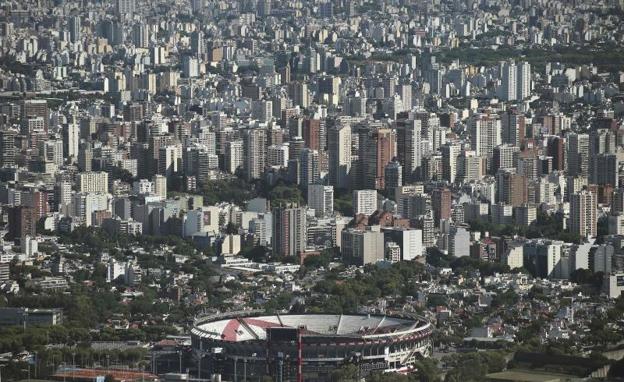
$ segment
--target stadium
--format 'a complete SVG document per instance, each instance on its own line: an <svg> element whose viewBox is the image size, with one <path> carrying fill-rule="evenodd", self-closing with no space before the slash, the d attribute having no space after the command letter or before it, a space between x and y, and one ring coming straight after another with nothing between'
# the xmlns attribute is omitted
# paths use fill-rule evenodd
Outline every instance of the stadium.
<svg viewBox="0 0 624 382"><path fill-rule="evenodd" d="M191 331L193 348L198 364L200 378L208 378L213 374L221 374L224 380L247 380L243 378L271 375L280 380L326 381L329 373L346 362L354 363L363 377L374 371L390 371L409 372L416 360L430 355L432 326L422 318L392 316L315 314L262 315L260 311L244 311L197 317Z"/></svg>

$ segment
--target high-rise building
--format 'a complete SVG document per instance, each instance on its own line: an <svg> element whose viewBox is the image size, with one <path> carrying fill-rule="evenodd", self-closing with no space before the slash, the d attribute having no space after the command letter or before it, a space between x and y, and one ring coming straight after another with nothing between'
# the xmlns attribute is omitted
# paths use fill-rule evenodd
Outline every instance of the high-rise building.
<svg viewBox="0 0 624 382"><path fill-rule="evenodd" d="M613 192L611 208L611 213L614 214L620 214L624 212L624 189L622 188L618 188L613 191Z"/></svg>
<svg viewBox="0 0 624 382"><path fill-rule="evenodd" d="M64 212L63 208L69 206L71 199L72 187L72 183L68 181L59 181L55 186L55 198L56 204L58 208L56 210L60 212Z"/></svg>
<svg viewBox="0 0 624 382"><path fill-rule="evenodd" d="M377 209L377 190L354 190L353 193L353 200L352 204L354 213L354 215L362 214L366 216L369 216L374 213Z"/></svg>
<svg viewBox="0 0 624 382"><path fill-rule="evenodd" d="M305 250L307 234L306 209L295 205L287 205L273 208L272 213L272 244L273 254L280 257L291 256L296 256Z"/></svg>
<svg viewBox="0 0 624 382"><path fill-rule="evenodd" d="M512 205L513 207L520 206L528 202L528 183L526 177L516 174L515 169L504 169L502 168L497 171L496 178L497 202Z"/></svg>
<svg viewBox="0 0 624 382"><path fill-rule="evenodd" d="M469 122L471 149L475 151L477 155L488 159L488 168L492 167L491 159L493 156L494 148L501 144L501 120L495 115L478 114L472 117Z"/></svg>
<svg viewBox="0 0 624 382"><path fill-rule="evenodd" d="M377 190L384 189L384 174L386 166L395 157L396 149L396 135L394 131L388 128L377 128L365 127L359 131L359 156L361 168L362 181L364 188L377 189Z"/></svg>
<svg viewBox="0 0 624 382"><path fill-rule="evenodd" d="M6 281L10 280L10 263L8 262L0 262L0 282Z"/></svg>
<svg viewBox="0 0 624 382"><path fill-rule="evenodd" d="M320 159L318 151L307 148L304 148L301 152L299 161L300 167L300 175L299 180L301 185L305 188L309 185L318 183L320 179Z"/></svg>
<svg viewBox="0 0 624 382"><path fill-rule="evenodd" d="M440 188L433 190L431 197L432 208L435 225L439 227L441 219L448 220L451 216L452 194L450 190L445 188Z"/></svg>
<svg viewBox="0 0 624 382"><path fill-rule="evenodd" d="M272 111L273 107L272 105L272 101L268 100L262 100L258 100L252 101L252 118L265 122L272 120Z"/></svg>
<svg viewBox="0 0 624 382"><path fill-rule="evenodd" d="M510 205L502 203L495 203L490 206L490 218L492 223L496 225L509 225L513 223L513 207Z"/></svg>
<svg viewBox="0 0 624 382"><path fill-rule="evenodd" d="M566 168L565 163L565 139L561 137L557 136L549 136L547 140L547 155L553 158L552 163L553 170L563 171Z"/></svg>
<svg viewBox="0 0 624 382"><path fill-rule="evenodd" d="M93 150L90 144L86 143L81 145L79 149L78 156L78 168L83 172L89 172L92 170L93 154Z"/></svg>
<svg viewBox="0 0 624 382"><path fill-rule="evenodd" d="M582 237L596 237L597 231L597 197L592 191L583 190L570 196L570 229L572 233L577 234Z"/></svg>
<svg viewBox="0 0 624 382"><path fill-rule="evenodd" d="M235 140L226 142L225 147L225 170L231 174L235 174L238 169L243 167L244 155L243 144L243 140Z"/></svg>
<svg viewBox="0 0 624 382"><path fill-rule="evenodd" d="M264 172L266 160L266 130L262 129L248 129L243 132L244 156L244 160L243 164L245 177L247 180L260 179Z"/></svg>
<svg viewBox="0 0 624 382"><path fill-rule="evenodd" d="M317 184L310 184L307 190L308 202L308 206L315 210L315 216L323 218L331 216L333 214L334 190L333 186L328 186Z"/></svg>
<svg viewBox="0 0 624 382"><path fill-rule="evenodd" d="M79 192L100 193L108 193L109 185L109 180L107 172L87 172L78 174L79 186Z"/></svg>
<svg viewBox="0 0 624 382"><path fill-rule="evenodd" d="M567 138L568 147L567 148L567 156L568 174L571 176L579 176L588 177L589 163L589 135L581 133L570 133Z"/></svg>
<svg viewBox="0 0 624 382"><path fill-rule="evenodd" d="M182 150L181 145L167 145L159 147L158 156L158 174L170 177L182 171L181 165L182 163Z"/></svg>
<svg viewBox="0 0 624 382"><path fill-rule="evenodd" d="M485 158L476 155L474 151L464 151L460 157L459 157L461 165L457 167L459 167L459 178L464 182L477 181L481 179L485 173Z"/></svg>
<svg viewBox="0 0 624 382"><path fill-rule="evenodd" d="M319 9L320 17L323 18L332 18L334 14L333 3L329 1L325 2L324 2L319 5Z"/></svg>
<svg viewBox="0 0 624 382"><path fill-rule="evenodd" d="M150 36L149 26L144 23L135 23L132 28L132 40L135 46L139 48L149 48Z"/></svg>
<svg viewBox="0 0 624 382"><path fill-rule="evenodd" d="M385 189L388 195L395 195L395 190L403 185L403 170L401 164L397 161L392 161L386 166L384 175L385 179L384 178Z"/></svg>
<svg viewBox="0 0 624 382"><path fill-rule="evenodd" d="M502 139L502 143L508 144L519 147L526 136L526 117L514 110L515 111L508 111L502 114L501 119Z"/></svg>
<svg viewBox="0 0 624 382"><path fill-rule="evenodd" d="M257 3L257 13L256 13L258 17L266 17L271 15L272 9L272 0L259 0Z"/></svg>
<svg viewBox="0 0 624 382"><path fill-rule="evenodd" d="M281 144L279 145L272 145L267 148L267 166L276 166L280 168L284 168L288 166L288 162L290 158L289 155L289 144Z"/></svg>
<svg viewBox="0 0 624 382"><path fill-rule="evenodd" d="M339 99L340 77L336 76L328 75L324 75L318 78L317 85L317 99L319 103L328 104L333 104L335 105L339 103Z"/></svg>
<svg viewBox="0 0 624 382"><path fill-rule="evenodd" d="M523 226L528 226L537 219L537 209L535 205L528 205L518 206L520 207L515 207L513 212L515 224Z"/></svg>
<svg viewBox="0 0 624 382"><path fill-rule="evenodd" d="M304 109L309 106L309 94L308 87L307 83L303 82L291 82L288 88L290 97L293 101L293 106L299 106Z"/></svg>
<svg viewBox="0 0 624 382"><path fill-rule="evenodd" d="M541 160L536 156L532 155L528 155L524 156L522 155L518 158L517 165L517 173L525 177L529 180L535 179L541 174L542 166Z"/></svg>
<svg viewBox="0 0 624 382"><path fill-rule="evenodd" d="M38 117L42 118L44 130L47 131L49 124L49 114L48 105L46 100L27 100L23 101L22 108L23 106L22 117L25 119L32 117Z"/></svg>
<svg viewBox="0 0 624 382"><path fill-rule="evenodd" d="M499 94L500 98L505 101L512 101L517 99L518 92L517 79L518 70L516 65L513 61L502 63L501 68L501 84Z"/></svg>
<svg viewBox="0 0 624 382"><path fill-rule="evenodd" d="M108 195L104 194L88 193L74 193L72 196L70 215L75 218L77 224L83 224L88 227L93 225L98 219L94 219L94 212L101 211L109 212L110 207Z"/></svg>
<svg viewBox="0 0 624 382"><path fill-rule="evenodd" d="M218 169L219 165L219 159L217 155L212 153L208 150L198 150L197 162L197 166L196 177L197 182L203 185L208 183L207 182L211 179L211 175L214 170Z"/></svg>
<svg viewBox="0 0 624 382"><path fill-rule="evenodd" d="M122 23L116 20L104 19L98 25L98 33L100 37L106 38L108 42L111 46L115 46L119 45L123 43L125 39L124 29ZM124 8L123 6L126 2L134 3L134 0L117 0L123 5L117 9ZM131 13L124 12L119 14L123 16L131 15Z"/></svg>
<svg viewBox="0 0 624 382"><path fill-rule="evenodd" d="M63 144L62 140L53 138L45 141L39 142L39 155L44 163L52 163L59 167L63 166Z"/></svg>
<svg viewBox="0 0 624 382"><path fill-rule="evenodd" d="M124 17L129 16L127 15L132 16L133 14L136 10L136 5L135 0L116 0L116 10L118 14Z"/></svg>
<svg viewBox="0 0 624 382"><path fill-rule="evenodd" d="M13 130L4 129L0 131L0 166L4 168L15 165L15 158L16 152L15 139L17 135L17 132Z"/></svg>
<svg viewBox="0 0 624 382"><path fill-rule="evenodd" d="M542 127L548 134L553 135L560 135L560 132L570 130L571 124L571 118L560 113L556 113L542 116Z"/></svg>
<svg viewBox="0 0 624 382"><path fill-rule="evenodd" d="M7 208L8 216L8 232L4 239L9 240L13 240L27 236L35 236L36 234L37 214L35 209L31 207L19 206L15 206Z"/></svg>
<svg viewBox="0 0 624 382"><path fill-rule="evenodd" d="M517 89L517 93L516 98L519 100L523 100L531 96L531 65L527 62L522 62L517 65L517 75L516 79Z"/></svg>
<svg viewBox="0 0 624 382"><path fill-rule="evenodd" d="M73 43L80 41L81 37L81 21L79 16L72 16L69 20L69 25L70 41Z"/></svg>
<svg viewBox="0 0 624 382"><path fill-rule="evenodd" d="M612 244L600 244L595 250L592 255L591 269L594 273L601 272L604 274L608 274L612 273L613 269L613 260L615 249Z"/></svg>
<svg viewBox="0 0 624 382"><path fill-rule="evenodd" d="M66 157L70 163L74 163L78 158L80 138L79 134L80 132L79 125L73 121L65 125L63 129L63 149L64 157Z"/></svg>
<svg viewBox="0 0 624 382"><path fill-rule="evenodd" d="M199 63L198 58L186 55L188 56L183 56L182 61L182 73L185 78L193 78L198 77L200 73L199 67Z"/></svg>
<svg viewBox="0 0 624 382"><path fill-rule="evenodd" d="M525 61L516 65L516 63L512 61L501 63L501 85L499 89L499 96L505 101L523 100L527 98L531 95L531 65Z"/></svg>
<svg viewBox="0 0 624 382"><path fill-rule="evenodd" d="M337 188L344 189L348 189L350 186L351 160L351 126L347 124L340 124L340 123L329 129L328 134L329 166L329 182Z"/></svg>
<svg viewBox="0 0 624 382"><path fill-rule="evenodd" d="M409 185L401 186L395 189L394 196L394 200L397 204L397 213L404 217L409 217L416 214L411 212L411 201L410 199L414 196L418 195L429 196L424 194L424 188L422 184L413 184Z"/></svg>
<svg viewBox="0 0 624 382"><path fill-rule="evenodd" d="M423 256L423 249L422 230L418 229L393 228L383 229L385 237L386 243L391 242L397 243L400 249L401 260L408 261Z"/></svg>
<svg viewBox="0 0 624 382"><path fill-rule="evenodd" d="M524 244L523 249L523 264L535 277L548 278L563 278L562 250L565 243L560 241L534 240Z"/></svg>
<svg viewBox="0 0 624 382"><path fill-rule="evenodd" d="M324 151L326 147L327 138L326 140L325 120L313 119L308 118L303 121L303 138L305 143L308 148L315 150Z"/></svg>
<svg viewBox="0 0 624 382"><path fill-rule="evenodd" d="M202 57L206 51L203 31L199 30L195 30L197 31L192 32L190 38L190 45L192 53L196 57Z"/></svg>
<svg viewBox="0 0 624 382"><path fill-rule="evenodd" d="M353 17L358 14L357 13L356 5L358 2L358 0L346 0L345 8L348 17Z"/></svg>
<svg viewBox="0 0 624 382"><path fill-rule="evenodd" d="M617 154L602 153L597 155L592 156L591 160L592 166L590 174L590 183L600 185L609 185L615 188L619 188L619 162Z"/></svg>
<svg viewBox="0 0 624 382"><path fill-rule="evenodd" d="M607 153L614 153L617 149L616 134L612 130L605 128L597 128L599 129L594 129L589 132L589 145L590 157L600 154Z"/></svg>
<svg viewBox="0 0 624 382"><path fill-rule="evenodd" d="M384 256L386 260L392 263L395 263L401 261L401 250L400 246L396 243L395 242L386 240L385 243L385 247Z"/></svg>
<svg viewBox="0 0 624 382"><path fill-rule="evenodd" d="M344 229L341 233L341 252L343 260L348 264L352 264L360 266L377 262L384 259L384 234L376 230L370 230Z"/></svg>
<svg viewBox="0 0 624 382"><path fill-rule="evenodd" d="M435 223L430 213L425 215L421 215L416 221L416 225L422 232L422 238L423 246L427 248L435 246Z"/></svg>
<svg viewBox="0 0 624 382"><path fill-rule="evenodd" d="M403 165L403 177L407 183L420 178L420 168L422 164L422 155L423 157L421 120L407 120L397 122L397 154L399 162Z"/></svg>
<svg viewBox="0 0 624 382"><path fill-rule="evenodd" d="M442 90L443 78L444 72L440 69L434 68L425 71L425 79L429 84L431 93L436 94L441 94Z"/></svg>
<svg viewBox="0 0 624 382"><path fill-rule="evenodd" d="M450 183L454 183L456 179L458 172L458 157L461 151L461 146L456 143L448 143L440 148L442 154L442 178Z"/></svg>
<svg viewBox="0 0 624 382"><path fill-rule="evenodd" d="M399 85L398 92L401 98L403 107L406 110L410 110L412 106L413 101L412 90L412 85L408 83L409 84L403 84Z"/></svg>
<svg viewBox="0 0 624 382"><path fill-rule="evenodd" d="M162 199L166 199L167 195L167 179L165 176L159 175L154 175L153 179L152 179L154 186L154 194L161 197Z"/></svg>

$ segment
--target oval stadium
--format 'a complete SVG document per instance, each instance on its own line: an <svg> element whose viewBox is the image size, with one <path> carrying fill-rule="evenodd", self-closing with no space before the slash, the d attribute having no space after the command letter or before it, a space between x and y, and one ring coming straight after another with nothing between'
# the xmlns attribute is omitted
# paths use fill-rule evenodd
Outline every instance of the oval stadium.
<svg viewBox="0 0 624 382"><path fill-rule="evenodd" d="M270 375L284 381L296 381L300 376L306 381L325 381L331 372L344 363L356 364L362 377L374 371L395 371L408 372L417 359L428 356L431 350L431 324L421 318L375 315L308 314L264 315L257 311L241 311L196 318L191 332L193 348L198 365L200 378L209 378L214 374L220 374L224 380L245 380Z"/></svg>

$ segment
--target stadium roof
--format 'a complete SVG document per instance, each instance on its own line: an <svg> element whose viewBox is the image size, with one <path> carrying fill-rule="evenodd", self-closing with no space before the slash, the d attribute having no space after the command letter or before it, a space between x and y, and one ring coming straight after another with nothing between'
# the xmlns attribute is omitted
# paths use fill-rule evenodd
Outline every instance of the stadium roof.
<svg viewBox="0 0 624 382"><path fill-rule="evenodd" d="M383 316L357 315L330 315L320 314L318 315L269 315L254 317L237 317L199 323L196 327L196 334L201 336L223 341L234 342L254 340L265 340L267 336L267 329L277 327L296 328L303 325L306 329L305 336L355 336L378 335L410 330L419 325L417 321L407 319Z"/></svg>

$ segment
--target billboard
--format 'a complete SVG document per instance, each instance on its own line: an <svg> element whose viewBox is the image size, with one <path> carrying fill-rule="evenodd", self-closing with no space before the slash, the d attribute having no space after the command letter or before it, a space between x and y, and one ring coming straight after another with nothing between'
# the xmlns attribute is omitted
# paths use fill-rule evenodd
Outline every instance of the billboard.
<svg viewBox="0 0 624 382"><path fill-rule="evenodd" d="M297 341L298 328L278 327L272 328L267 328L267 337L268 341L273 342L273 341L278 342L286 342Z"/></svg>

